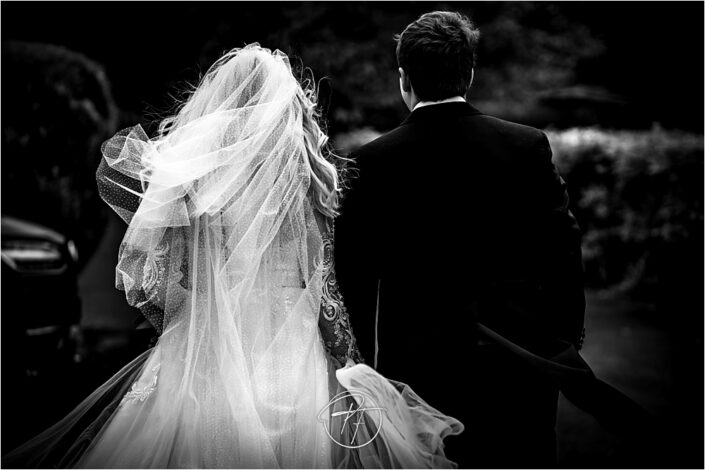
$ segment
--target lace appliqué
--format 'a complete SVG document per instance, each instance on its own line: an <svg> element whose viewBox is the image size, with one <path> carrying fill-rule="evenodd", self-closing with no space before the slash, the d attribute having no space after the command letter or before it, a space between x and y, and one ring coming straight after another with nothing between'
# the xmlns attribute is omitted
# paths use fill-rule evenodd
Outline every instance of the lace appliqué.
<svg viewBox="0 0 705 470"><path fill-rule="evenodd" d="M142 283L142 287L145 292L149 293L157 289L163 277L165 269L164 260L169 249L169 245L166 241L163 245L159 245L151 252L147 253L147 258L145 262L143 279Z"/></svg>
<svg viewBox="0 0 705 470"><path fill-rule="evenodd" d="M329 221L327 231L322 235L323 251L323 284L319 323L325 347L329 354L343 365L350 359L357 363L364 362L358 350L349 320L349 316L343 302L343 298L336 279L333 251L333 226Z"/></svg>
<svg viewBox="0 0 705 470"><path fill-rule="evenodd" d="M154 375L151 381L145 386L140 387L138 382L133 383L131 389L123 398L121 403L126 403L131 401L138 402L136 401L143 402L148 399L151 394L156 390L160 365L158 363L152 370Z"/></svg>
<svg viewBox="0 0 705 470"><path fill-rule="evenodd" d="M141 283L144 299L139 306L144 316L160 335L161 334L165 313L176 310L186 297L186 288L182 285L183 275L182 269L184 250L184 242L181 236L169 236L173 243L163 241L147 254L144 262L142 282Z"/></svg>

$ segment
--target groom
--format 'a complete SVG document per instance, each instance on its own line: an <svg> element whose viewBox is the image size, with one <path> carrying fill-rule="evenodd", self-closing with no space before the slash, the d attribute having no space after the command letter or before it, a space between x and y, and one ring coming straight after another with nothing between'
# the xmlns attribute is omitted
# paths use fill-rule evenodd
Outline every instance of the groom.
<svg viewBox="0 0 705 470"><path fill-rule="evenodd" d="M553 165L549 142L542 131L483 114L465 101L474 77L475 50L480 33L467 18L457 13L439 11L425 14L411 24L396 38L401 96L411 113L400 126L352 154L357 169L336 224L336 261L339 281L363 358L385 376L408 384L429 404L465 423L465 433L447 440L446 454L462 467L555 467L556 447L555 433L558 383L529 364L521 355L552 357L566 345L579 349L583 327L584 301L579 229L568 207L567 188Z"/></svg>

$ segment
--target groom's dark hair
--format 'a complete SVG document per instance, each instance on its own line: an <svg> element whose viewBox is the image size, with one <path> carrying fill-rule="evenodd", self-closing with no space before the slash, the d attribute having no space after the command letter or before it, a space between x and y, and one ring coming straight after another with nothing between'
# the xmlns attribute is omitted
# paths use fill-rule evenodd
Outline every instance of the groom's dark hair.
<svg viewBox="0 0 705 470"><path fill-rule="evenodd" d="M464 96L470 86L472 78L472 70L475 64L475 52L480 34L478 30L469 18L456 12L434 11L423 15L418 19L407 26L401 34L394 36L397 42L396 53L398 66L404 69L410 80L414 91L419 100L428 101L436 101L459 95Z"/></svg>

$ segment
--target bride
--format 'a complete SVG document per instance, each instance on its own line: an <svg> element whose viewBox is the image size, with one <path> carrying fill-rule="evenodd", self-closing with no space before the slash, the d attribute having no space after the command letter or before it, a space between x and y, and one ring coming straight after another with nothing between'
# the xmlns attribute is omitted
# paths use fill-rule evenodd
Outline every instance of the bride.
<svg viewBox="0 0 705 470"><path fill-rule="evenodd" d="M443 454L443 438L461 432L464 425L429 406L406 385L385 379L361 361L336 282L332 253L333 227L340 189L335 166L323 156L327 138L316 123L315 92L297 83L285 54L254 44L228 52L214 64L177 114L162 121L157 137L150 139L139 125L123 131L106 142L97 178L102 197L129 225L121 245L116 270L116 285L161 334L155 346L131 362L72 411L66 418L3 458L3 465L80 467L169 468L455 467Z"/></svg>

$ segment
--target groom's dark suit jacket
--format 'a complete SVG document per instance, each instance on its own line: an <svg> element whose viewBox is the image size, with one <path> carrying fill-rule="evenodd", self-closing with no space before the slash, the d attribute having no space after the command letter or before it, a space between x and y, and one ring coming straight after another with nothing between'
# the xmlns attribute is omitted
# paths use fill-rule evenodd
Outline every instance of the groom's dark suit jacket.
<svg viewBox="0 0 705 470"><path fill-rule="evenodd" d="M568 208L566 186L554 167L549 142L542 131L485 115L467 103L446 103L417 108L399 127L354 152L354 167L340 216L336 222L336 262L339 281L358 343L366 362L388 378L407 383L431 405L465 423L463 437L447 439L449 455L467 466L550 466L555 456L555 417L558 386L494 343L478 336L475 322L479 321L512 342L539 354L549 356L568 343L579 344L583 327L584 303L579 229Z"/></svg>

